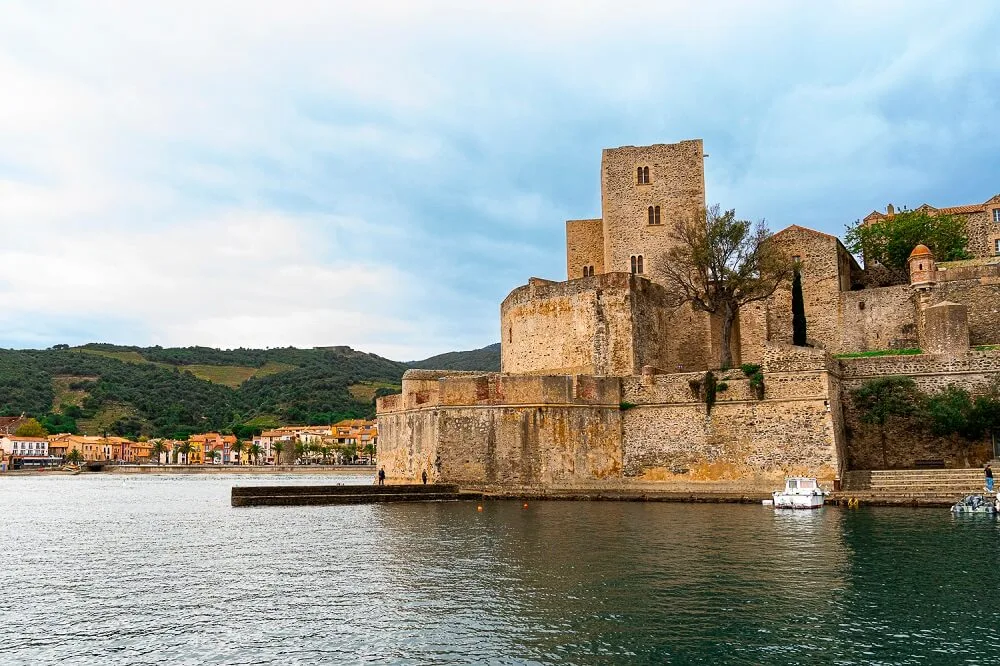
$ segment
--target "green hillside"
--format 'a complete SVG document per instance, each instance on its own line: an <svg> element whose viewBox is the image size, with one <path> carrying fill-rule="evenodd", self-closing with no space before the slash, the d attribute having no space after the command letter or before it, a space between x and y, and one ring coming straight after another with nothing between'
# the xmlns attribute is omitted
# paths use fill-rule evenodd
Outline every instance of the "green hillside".
<svg viewBox="0 0 1000 666"><path fill-rule="evenodd" d="M221 430L245 437L260 429L288 423L324 424L347 418L372 418L376 396L398 391L403 372L410 367L493 370L499 367L499 345L469 352L453 352L407 365L345 347L218 350L204 347L170 348L90 344L72 348L63 345L47 350L0 350L0 415L27 414L39 418L51 432L161 436L181 438L198 431Z"/></svg>
<svg viewBox="0 0 1000 666"><path fill-rule="evenodd" d="M500 343L496 343L480 349L467 351L446 353L428 358L421 361L414 361L406 364L410 367L414 368L444 370L471 371L487 371L498 372L500 368Z"/></svg>

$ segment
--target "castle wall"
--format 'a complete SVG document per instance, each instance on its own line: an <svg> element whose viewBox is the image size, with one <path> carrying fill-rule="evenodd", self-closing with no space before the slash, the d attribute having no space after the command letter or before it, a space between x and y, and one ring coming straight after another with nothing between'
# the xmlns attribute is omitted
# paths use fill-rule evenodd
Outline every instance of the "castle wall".
<svg viewBox="0 0 1000 666"><path fill-rule="evenodd" d="M810 369L765 374L765 397L759 401L748 379L739 370L719 374L725 387L709 415L703 397L704 372L622 377L440 374L437 380L410 370L403 378L403 395L379 398L380 460L392 482L416 481L425 468L433 480L511 492L545 489L624 489L770 491L788 474L810 474L830 483L841 467L835 439L839 414L830 404L831 378L825 367L816 367L815 357L806 355L792 364ZM438 381L438 390L428 391L425 381ZM410 392L424 395L420 403Z"/></svg>
<svg viewBox="0 0 1000 666"><path fill-rule="evenodd" d="M686 306L670 308L665 288L642 278L625 273L608 273L559 283L535 280L511 293L501 306L501 366L504 373L621 375L638 374L644 364L669 369L681 364L688 368L705 367L707 351L705 347L705 315Z"/></svg>
<svg viewBox="0 0 1000 666"><path fill-rule="evenodd" d="M567 248L567 280L584 277L583 267L593 265L595 274L605 273L604 262L604 250L603 221L599 219L587 219L585 220L571 220L566 222Z"/></svg>
<svg viewBox="0 0 1000 666"><path fill-rule="evenodd" d="M932 291L932 302L937 303L945 300L967 305L970 345L985 345L1000 344L1000 264L978 269L981 276L970 279L951 279L939 282ZM943 272L938 270L937 275L941 276Z"/></svg>
<svg viewBox="0 0 1000 666"><path fill-rule="evenodd" d="M948 467L964 467L968 464L979 465L994 456L988 438L971 446L951 437L937 437L925 429L915 428L910 421L890 421L886 428L884 449L879 427L861 423L861 412L853 402L852 392L871 380L891 376L907 376L912 378L920 390L926 393L935 393L953 384L976 394L984 393L992 382L1000 380L1000 351L972 351L959 357L918 355L841 359L841 392L846 430L846 463L850 469L913 468L917 460L942 459Z"/></svg>
<svg viewBox="0 0 1000 666"><path fill-rule="evenodd" d="M964 215L968 239L967 250L975 257L989 257L995 255L995 242L1000 236L1000 224L993 222L993 209L1000 208L1000 194L985 203L982 210Z"/></svg>
<svg viewBox="0 0 1000 666"><path fill-rule="evenodd" d="M832 353L855 352L874 350L915 348L919 347L916 294L908 284L889 287L874 288L840 293L838 309L843 313L839 342L830 349Z"/></svg>
<svg viewBox="0 0 1000 666"><path fill-rule="evenodd" d="M788 256L800 258L803 295L807 325L807 341L836 353L842 350L840 335L843 326L842 321L841 294L851 289L853 260L835 237L793 225L775 234L773 239ZM791 282L779 286L767 303L767 328L770 341L779 344L791 344L792 338Z"/></svg>
<svg viewBox="0 0 1000 666"><path fill-rule="evenodd" d="M663 256L672 244L669 238L670 230L677 222L698 219L705 206L703 143L700 139L641 147L629 146L603 150L602 155L601 178L605 270L610 271L631 272L631 255L642 255L644 259L644 274L655 280L662 276L660 267ZM660 206L660 225L649 225L648 210L649 206ZM636 172L639 167L649 167L649 184L639 184Z"/></svg>

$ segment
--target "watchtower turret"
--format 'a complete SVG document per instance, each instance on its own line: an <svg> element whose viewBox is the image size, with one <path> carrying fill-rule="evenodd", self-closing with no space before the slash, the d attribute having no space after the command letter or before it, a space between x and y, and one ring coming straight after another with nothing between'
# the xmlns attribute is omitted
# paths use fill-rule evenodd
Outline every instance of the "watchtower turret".
<svg viewBox="0 0 1000 666"><path fill-rule="evenodd" d="M919 291L923 291L931 289L935 284L936 271L934 255L926 245L922 244L918 244L911 253L908 260L910 276L910 283L913 288Z"/></svg>

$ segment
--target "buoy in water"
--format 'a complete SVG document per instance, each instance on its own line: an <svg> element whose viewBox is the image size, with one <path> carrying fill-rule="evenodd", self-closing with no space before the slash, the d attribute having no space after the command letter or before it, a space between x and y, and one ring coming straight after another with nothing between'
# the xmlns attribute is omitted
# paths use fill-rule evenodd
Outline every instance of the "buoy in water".
<svg viewBox="0 0 1000 666"><path fill-rule="evenodd" d="M477 511L481 512L483 511L483 507L480 505L478 506L477 507Z"/></svg>
<svg viewBox="0 0 1000 666"><path fill-rule="evenodd" d="M528 503L524 503L523 505L523 509L527 509L528 507Z"/></svg>

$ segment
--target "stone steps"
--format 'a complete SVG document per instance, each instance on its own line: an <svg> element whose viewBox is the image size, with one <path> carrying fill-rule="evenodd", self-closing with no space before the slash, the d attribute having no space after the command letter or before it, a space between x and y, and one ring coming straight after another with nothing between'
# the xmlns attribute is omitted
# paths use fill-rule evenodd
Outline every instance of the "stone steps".
<svg viewBox="0 0 1000 666"><path fill-rule="evenodd" d="M901 496L916 496L935 493L943 497L956 497L983 491L985 483L983 471L977 468L971 469L960 469L908 470L879 470L852 472L848 473L843 489L844 493L859 492Z"/></svg>

